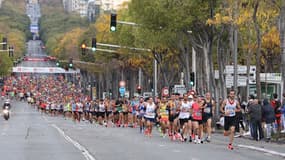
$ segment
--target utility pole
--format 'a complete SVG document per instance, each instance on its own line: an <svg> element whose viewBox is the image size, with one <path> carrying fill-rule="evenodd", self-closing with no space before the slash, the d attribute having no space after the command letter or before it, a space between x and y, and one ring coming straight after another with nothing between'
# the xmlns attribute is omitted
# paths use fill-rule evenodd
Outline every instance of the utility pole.
<svg viewBox="0 0 285 160"><path fill-rule="evenodd" d="M196 74L197 76L196 71L196 52L193 46L192 48L192 71L194 74L194 83L191 89L196 91L197 81L197 79L196 76L197 78Z"/></svg>
<svg viewBox="0 0 285 160"><path fill-rule="evenodd" d="M237 87L238 75L237 60L238 59L237 56L238 58L237 51L238 41L238 37L237 37L238 35L236 27L234 30L234 89L236 92L237 94Z"/></svg>
<svg viewBox="0 0 285 160"><path fill-rule="evenodd" d="M155 57L154 60L154 94L153 92L154 97L157 96L157 61Z"/></svg>
<svg viewBox="0 0 285 160"><path fill-rule="evenodd" d="M139 71L139 75L138 73L139 81L139 86L141 86L142 78L142 70L140 66Z"/></svg>

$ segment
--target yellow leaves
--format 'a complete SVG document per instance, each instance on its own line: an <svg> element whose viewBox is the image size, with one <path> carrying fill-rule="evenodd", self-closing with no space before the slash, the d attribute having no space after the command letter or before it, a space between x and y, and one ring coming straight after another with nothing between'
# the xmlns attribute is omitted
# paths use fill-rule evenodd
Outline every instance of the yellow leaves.
<svg viewBox="0 0 285 160"><path fill-rule="evenodd" d="M127 62L130 66L135 67L141 66L142 62L143 64L143 60L144 59L140 58L132 57L134 58L129 58L127 61Z"/></svg>
<svg viewBox="0 0 285 160"><path fill-rule="evenodd" d="M271 28L271 30L262 37L262 47L266 49L270 49L272 50L277 49L279 50L280 45L280 41L279 32L276 26L275 26Z"/></svg>
<svg viewBox="0 0 285 160"><path fill-rule="evenodd" d="M206 22L206 24L211 25L217 25L226 24L230 24L232 22L232 18L228 16L224 15L226 16L219 14L221 13L217 13L214 17L213 19L208 19Z"/></svg>
<svg viewBox="0 0 285 160"><path fill-rule="evenodd" d="M80 28L74 28L74 29L66 33L61 37L53 51L53 55L57 56L58 57L65 57L61 55L64 54L66 55L64 56L73 57L74 59L78 59L79 58L78 49L78 39L81 37L85 30L84 30Z"/></svg>
<svg viewBox="0 0 285 160"><path fill-rule="evenodd" d="M103 42L108 42L112 41L113 38L110 31L110 15L108 14L102 14L98 19L95 24L96 34L97 32L96 36L98 41Z"/></svg>
<svg viewBox="0 0 285 160"><path fill-rule="evenodd" d="M252 21L251 16L253 15L251 15L252 13L248 10L243 10L239 15L235 21L236 24L240 26L244 24L246 24Z"/></svg>

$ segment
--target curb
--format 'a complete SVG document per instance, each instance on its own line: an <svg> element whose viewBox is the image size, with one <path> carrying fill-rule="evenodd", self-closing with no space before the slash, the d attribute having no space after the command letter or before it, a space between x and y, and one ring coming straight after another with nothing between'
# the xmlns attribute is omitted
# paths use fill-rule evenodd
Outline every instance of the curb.
<svg viewBox="0 0 285 160"><path fill-rule="evenodd" d="M281 156L279 157L285 158L285 153L278 152L262 148L252 146L244 145L239 144L238 146L237 144L238 147L243 148L249 149L257 151L271 154L277 156Z"/></svg>

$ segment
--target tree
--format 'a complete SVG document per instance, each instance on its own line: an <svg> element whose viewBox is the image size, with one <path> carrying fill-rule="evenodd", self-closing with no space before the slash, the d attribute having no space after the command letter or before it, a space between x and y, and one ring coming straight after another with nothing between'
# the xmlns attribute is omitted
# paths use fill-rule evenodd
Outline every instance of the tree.
<svg viewBox="0 0 285 160"><path fill-rule="evenodd" d="M281 56L282 72L283 92L285 91L285 3L283 0L282 3L280 15L280 36L281 52Z"/></svg>
<svg viewBox="0 0 285 160"><path fill-rule="evenodd" d="M0 57L0 67L1 65L0 70L0 76L6 76L10 74L11 73L11 69L13 65L13 63L9 56L6 54L2 54L1 52Z"/></svg>

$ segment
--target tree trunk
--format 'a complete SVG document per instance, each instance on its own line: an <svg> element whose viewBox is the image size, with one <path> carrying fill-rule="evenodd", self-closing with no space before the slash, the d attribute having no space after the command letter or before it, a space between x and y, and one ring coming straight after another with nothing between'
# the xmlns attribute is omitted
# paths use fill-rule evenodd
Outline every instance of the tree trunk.
<svg viewBox="0 0 285 160"><path fill-rule="evenodd" d="M224 58L222 58L223 53L224 53L222 48L221 47L221 37L223 32L223 28L221 32L218 36L217 41L217 60L218 58L217 64L218 62L219 76L220 92L220 96L218 96L223 98L221 99L225 99L226 93L225 81L224 76Z"/></svg>
<svg viewBox="0 0 285 160"><path fill-rule="evenodd" d="M207 83L204 83L204 87L203 88L204 92L206 91L210 91L210 83L211 85L210 81L211 83L210 78L210 67L209 56L208 51L209 53L209 44L207 41L203 46L203 51L204 61L205 77L205 82Z"/></svg>
<svg viewBox="0 0 285 160"><path fill-rule="evenodd" d="M252 52L250 46L251 42L250 40L251 36L251 32L249 32L248 37L248 47L246 60L247 70L247 84L246 82L247 87L246 94L246 98L249 97L249 85L250 69L252 54Z"/></svg>
<svg viewBox="0 0 285 160"><path fill-rule="evenodd" d="M260 29L259 25L257 21L257 13L259 5L259 1L257 0L255 3L254 7L253 18L254 25L256 32L257 43L256 60L256 83L257 97L260 101L261 99L261 85L260 78L261 64L260 62L261 58L260 60L261 54L261 36Z"/></svg>
<svg viewBox="0 0 285 160"><path fill-rule="evenodd" d="M179 41L178 47L179 45L180 51L181 51L179 55L180 55L180 59L182 64L183 64L183 71L185 74L185 80L186 88L188 89L190 88L189 84L190 80L190 60L189 55L190 51L189 47L190 47L189 45L185 46L183 44L182 37Z"/></svg>
<svg viewBox="0 0 285 160"><path fill-rule="evenodd" d="M281 53L282 58L281 61L282 59L281 65L282 63L282 81L283 85L282 83L283 94L285 90L285 82L284 84L285 80L285 3L283 0L282 2L281 13L280 18L281 16L280 21L281 19L280 24L281 22L280 27L280 37Z"/></svg>

